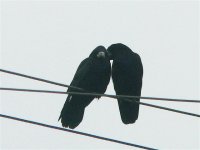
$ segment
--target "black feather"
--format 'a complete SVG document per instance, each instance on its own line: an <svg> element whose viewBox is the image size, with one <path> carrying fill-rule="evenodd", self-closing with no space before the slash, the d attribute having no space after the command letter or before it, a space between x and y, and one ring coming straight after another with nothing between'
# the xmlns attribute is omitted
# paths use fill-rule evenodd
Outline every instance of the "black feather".
<svg viewBox="0 0 200 150"><path fill-rule="evenodd" d="M115 91L117 95L141 96L142 83L143 71L143 67L140 56L136 53L135 53L128 47L120 43L116 44L111 45L108 49L108 53L109 52L111 57L109 58L113 60L112 69L112 78L114 86ZM133 123L138 119L139 111L139 104L125 101L118 99L118 104L120 112L121 118L124 124L128 124ZM139 97L132 100L140 101Z"/></svg>
<svg viewBox="0 0 200 150"><path fill-rule="evenodd" d="M79 66L72 81L70 85L73 86L81 88L88 92L94 92L102 94L105 93L106 90L110 80L111 72L111 66L107 51L106 50L103 46L99 46L93 50L89 57L83 60ZM85 109L91 102L95 97L94 96L72 95L69 94L61 112L59 119L60 120L61 119L62 126L64 127L68 127L72 129L76 128L79 125L83 118ZM105 57L100 58L96 56L99 52L103 52L105 53ZM76 89L69 88L68 91L71 92L71 91L76 92L81 92L78 90L74 90Z"/></svg>

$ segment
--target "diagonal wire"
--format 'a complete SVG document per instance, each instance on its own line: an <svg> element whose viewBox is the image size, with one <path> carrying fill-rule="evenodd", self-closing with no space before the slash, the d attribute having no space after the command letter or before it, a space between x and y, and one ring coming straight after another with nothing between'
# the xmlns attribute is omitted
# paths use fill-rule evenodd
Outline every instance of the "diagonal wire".
<svg viewBox="0 0 200 150"><path fill-rule="evenodd" d="M14 120L27 123L36 125L45 127L49 128L63 131L68 132L70 132L76 134L90 137L103 140L116 143L129 146L135 147L148 150L157 150L154 148L152 148L136 144L126 142L118 140L113 139L100 136L95 135L82 132L68 129L54 126L38 122L27 120L15 117L2 114L0 114L0 118L1 117Z"/></svg>
<svg viewBox="0 0 200 150"><path fill-rule="evenodd" d="M27 75L15 72L2 69L0 69L0 71L6 73L14 75L23 77L39 81L44 82L51 84L60 86L65 87L71 88L79 90L84 91L84 89L68 85L52 81L40 78Z"/></svg>
<svg viewBox="0 0 200 150"><path fill-rule="evenodd" d="M2 69L0 69L0 71L6 73L14 75L23 77L39 81L44 82L51 84L60 86L65 87L76 89L76 90L85 91L84 89L77 87L64 84L48 80L40 78L27 75L15 72ZM119 95L117 95L121 98L139 98L149 100L160 100L164 101L179 102L187 102L200 103L200 100L195 100L181 99L165 98L151 97L135 96Z"/></svg>
<svg viewBox="0 0 200 150"><path fill-rule="evenodd" d="M60 94L67 94L76 95L80 95L95 96L95 97L100 96L112 98L116 99L117 98L121 98L117 96L119 95L114 96L116 95L100 94L94 93L72 92L67 92L55 91L41 90L25 89L8 88L0 88L0 90L12 91L16 91L31 92L49 93ZM164 107L160 106L147 103L137 101L125 98L124 98L121 100L132 102L137 103L142 105L151 107L165 110L174 112L187 115L196 117L200 117L200 115L198 114L196 114L188 112L183 111L170 108L166 107Z"/></svg>

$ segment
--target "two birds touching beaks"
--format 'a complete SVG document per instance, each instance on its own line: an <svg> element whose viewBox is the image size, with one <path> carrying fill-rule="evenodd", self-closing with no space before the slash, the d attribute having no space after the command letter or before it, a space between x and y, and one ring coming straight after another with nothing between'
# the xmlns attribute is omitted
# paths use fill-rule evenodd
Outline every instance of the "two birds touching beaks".
<svg viewBox="0 0 200 150"><path fill-rule="evenodd" d="M112 76L115 91L117 96L118 95L141 96L142 81L143 73L143 68L140 56L125 45L120 43L111 45L106 51L106 47L100 46L96 47L91 53L88 58L84 59L80 64L75 74L70 86L78 87L83 89L87 92L92 92L102 94L104 94L110 81L110 76ZM85 108L91 103L94 98L100 98L100 97L81 95L75 95L69 94L64 105L60 115L59 120L61 119L62 126L67 127L73 129L77 127L83 119ZM122 99L118 98L118 104L121 117L123 124L129 124L133 123L138 119L139 109L139 104L137 103L125 101ZM72 88L68 88L67 92L83 92L79 90ZM139 98L134 98L133 101L139 101ZM111 65L110 60L114 60L113 61L111 70Z"/></svg>

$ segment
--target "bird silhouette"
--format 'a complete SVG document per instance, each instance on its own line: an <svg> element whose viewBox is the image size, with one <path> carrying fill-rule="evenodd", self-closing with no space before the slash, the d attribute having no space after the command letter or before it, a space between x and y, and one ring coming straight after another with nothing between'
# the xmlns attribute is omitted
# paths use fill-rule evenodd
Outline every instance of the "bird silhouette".
<svg viewBox="0 0 200 150"><path fill-rule="evenodd" d="M110 55L110 59L113 60L112 69L112 78L114 86L115 91L117 95L141 96L142 83L143 73L143 67L140 56L136 53L133 52L130 48L123 44L119 43L109 46L108 49L107 49ZM138 119L139 111L139 104L137 103L124 101L119 98L118 99L118 104L122 121L125 124L129 124L133 123ZM133 101L140 101L140 99L138 98L134 98Z"/></svg>
<svg viewBox="0 0 200 150"><path fill-rule="evenodd" d="M105 93L106 90L110 80L111 72L111 66L108 54L104 46L97 46L91 53L88 58L84 59L80 64L78 68L70 85L84 89L84 91L90 92L94 92L102 94ZM67 127L73 129L77 127L81 122L83 118L85 109L92 101L95 97L96 96L76 95L69 94L63 107L60 115L59 120L61 119L61 122L63 127ZM81 92L78 90L73 88L69 88L67 92ZM99 98L101 97L97 97L95 98Z"/></svg>

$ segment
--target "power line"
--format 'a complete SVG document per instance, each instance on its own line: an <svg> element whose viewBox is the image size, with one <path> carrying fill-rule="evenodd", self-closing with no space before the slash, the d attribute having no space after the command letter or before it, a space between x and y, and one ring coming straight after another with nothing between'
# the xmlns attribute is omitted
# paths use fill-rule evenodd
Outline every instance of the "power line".
<svg viewBox="0 0 200 150"><path fill-rule="evenodd" d="M152 148L136 144L126 142L118 140L113 139L100 136L95 135L82 132L68 129L54 126L42 123L29 120L27 120L15 117L2 114L0 114L0 118L1 117L14 120L27 123L36 125L45 127L49 128L63 131L68 132L70 132L76 134L90 137L103 140L116 143L129 146L135 147L143 149L152 150L157 150L154 148Z"/></svg>
<svg viewBox="0 0 200 150"><path fill-rule="evenodd" d="M80 91L84 91L84 93L78 92L66 92L56 91L38 90L26 89L6 88L0 88L0 90L18 91L31 92L51 93L58 94L68 94L81 95L100 96L108 97L116 99L117 98L121 98L126 101L138 103L142 105L143 105L160 109L162 109L174 112L188 115L198 117L200 117L200 115L188 112L178 110L160 106L150 104L136 101L131 100L131 98L137 98L153 100L173 101L176 102L189 102L200 103L200 100L196 100L178 99L167 98L149 97L136 96L118 95L101 94L95 93L86 93L84 89L68 85L51 81L49 80L39 78L19 73L6 70L0 69L1 72L7 73L23 77L31 79L48 83L60 86L65 87L76 89ZM104 140L121 144L131 146L140 148L145 149L150 149L154 150L154 148L151 148L135 144L125 142L117 140L104 137L102 137L90 134L72 130L67 129L49 125L41 123L23 119L5 115L1 114L0 113L0 117L2 117L19 121L37 125L49 128L65 131L73 133L91 137Z"/></svg>
<svg viewBox="0 0 200 150"><path fill-rule="evenodd" d="M101 96L105 97L114 98L114 99L119 98L118 95L99 94L93 93L87 93L83 92L85 93L79 92L67 92L55 91L41 90L25 89L8 88L0 88L0 90L15 91L32 92L48 93L59 94L64 94L79 95L96 96ZM166 107L164 107L156 105L146 103L132 100L130 99L125 98L121 99L123 100L136 103L147 106L151 107L165 110L174 112L187 115L196 117L200 117L200 115L198 114L196 114L188 112L183 111L170 108Z"/></svg>
<svg viewBox="0 0 200 150"><path fill-rule="evenodd" d="M83 89L76 87L71 86L64 84L48 80L40 78L27 75L15 72L2 69L0 69L0 71L6 73L14 75L23 77L39 81L44 82L51 84L60 86L64 87L73 88L78 90L85 91Z"/></svg>
<svg viewBox="0 0 200 150"><path fill-rule="evenodd" d="M19 76L35 80L48 83L51 84L60 86L65 87L71 88L82 91L86 91L84 89L77 87L64 84L48 80L40 78L27 75L15 72L2 69L0 69L0 71L6 73ZM135 96L119 95L117 96L120 98L137 98L149 100L160 100L164 101L179 102L189 102L200 103L200 100L195 100L181 99L165 98L151 97Z"/></svg>

